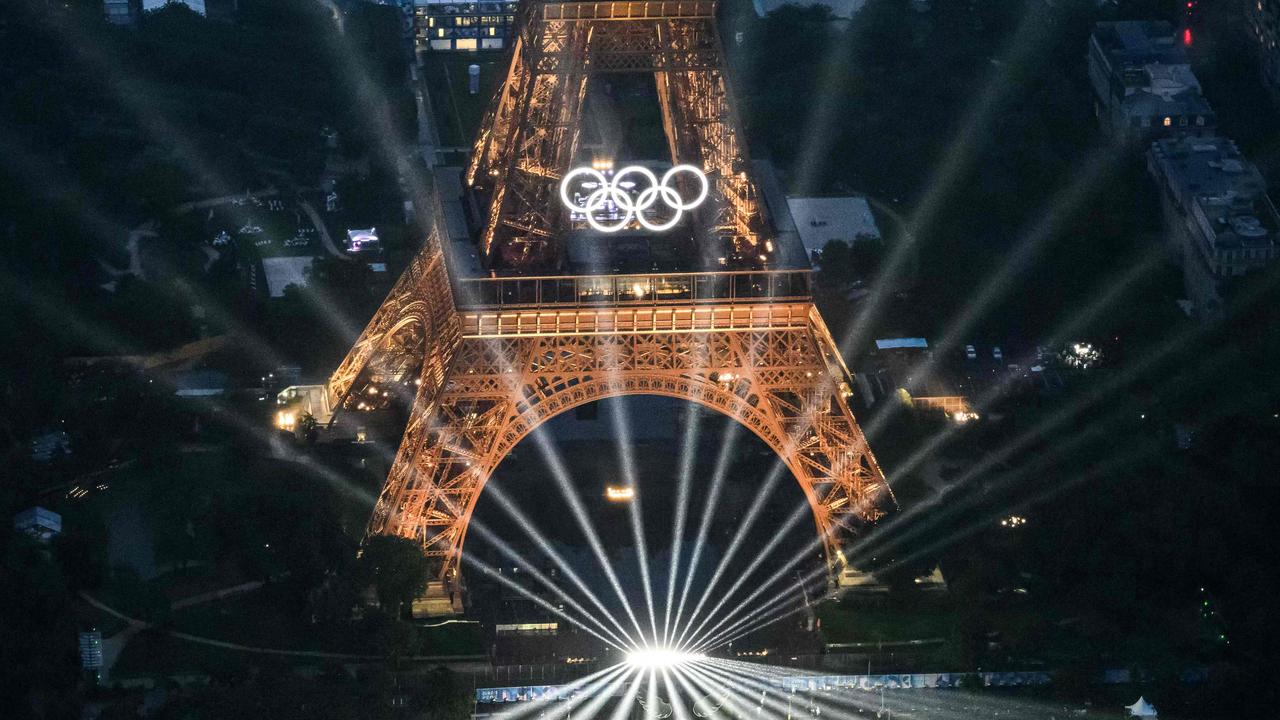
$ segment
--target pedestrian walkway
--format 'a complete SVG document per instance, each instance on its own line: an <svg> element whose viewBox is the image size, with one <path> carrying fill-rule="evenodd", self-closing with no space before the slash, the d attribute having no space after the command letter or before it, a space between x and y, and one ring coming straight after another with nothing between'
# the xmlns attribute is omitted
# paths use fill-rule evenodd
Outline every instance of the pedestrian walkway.
<svg viewBox="0 0 1280 720"><path fill-rule="evenodd" d="M361 661L382 661L386 659L386 655L329 652L325 651L281 649L247 645L210 638L169 629L166 634L176 639L222 649L268 655L334 660ZM81 590L80 597L94 607L128 623L128 628L104 641L104 663L100 673L105 682L109 677L111 670L128 641L139 631L154 628L153 624L124 614ZM414 655L402 659L419 662L434 662L444 666L473 665L478 662L489 662L486 655ZM171 608L188 607L220 598L219 593L235 594L248 591L242 589L248 583L176 601Z"/></svg>

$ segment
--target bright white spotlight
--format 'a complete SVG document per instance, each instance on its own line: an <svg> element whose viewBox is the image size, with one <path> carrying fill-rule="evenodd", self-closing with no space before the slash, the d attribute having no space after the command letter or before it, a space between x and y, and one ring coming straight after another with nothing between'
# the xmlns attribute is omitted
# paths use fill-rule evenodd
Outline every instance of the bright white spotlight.
<svg viewBox="0 0 1280 720"><path fill-rule="evenodd" d="M626 657L626 663L632 667L644 669L655 669L670 668L690 663L706 660L706 654L686 652L671 648L661 647L646 647L629 652Z"/></svg>

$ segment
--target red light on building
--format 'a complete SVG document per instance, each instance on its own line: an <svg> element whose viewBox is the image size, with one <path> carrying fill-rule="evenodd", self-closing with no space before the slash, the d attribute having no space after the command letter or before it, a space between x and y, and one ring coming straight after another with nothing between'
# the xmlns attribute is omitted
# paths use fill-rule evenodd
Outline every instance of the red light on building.
<svg viewBox="0 0 1280 720"><path fill-rule="evenodd" d="M1184 28L1183 35L1182 39L1184 46L1191 46L1193 41L1193 36L1191 28Z"/></svg>

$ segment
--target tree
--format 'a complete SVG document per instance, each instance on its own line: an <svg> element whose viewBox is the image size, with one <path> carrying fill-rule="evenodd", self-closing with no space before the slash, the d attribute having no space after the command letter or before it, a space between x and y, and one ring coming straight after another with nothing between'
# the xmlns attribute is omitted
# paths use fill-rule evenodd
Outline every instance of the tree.
<svg viewBox="0 0 1280 720"><path fill-rule="evenodd" d="M857 280L868 280L874 276L878 270L884 254L884 244L877 240L858 240L851 245L843 240L831 240L822 249L819 262L821 280L835 287L843 287Z"/></svg>
<svg viewBox="0 0 1280 720"><path fill-rule="evenodd" d="M458 682L457 674L445 667L437 667L428 672L423 685L415 699L424 711L424 715L427 720L462 720L469 717L473 707L472 699L464 686Z"/></svg>
<svg viewBox="0 0 1280 720"><path fill-rule="evenodd" d="M171 607L169 601L157 587L144 579L130 566L117 566L112 573L111 589L119 602L121 611L130 616L152 623L159 623L167 621Z"/></svg>
<svg viewBox="0 0 1280 720"><path fill-rule="evenodd" d="M5 580L0 583L0 627L4 627L4 641L0 643L0 702L6 718L72 717L79 714L75 690L79 677L76 626L66 579L39 543L17 532L7 531L0 535L0 566Z"/></svg>
<svg viewBox="0 0 1280 720"><path fill-rule="evenodd" d="M305 412L296 422L295 435L298 441L310 445L315 443L318 435L318 423L315 417L309 412Z"/></svg>
<svg viewBox="0 0 1280 720"><path fill-rule="evenodd" d="M424 591L430 572L429 563L420 546L411 539L394 536L379 535L369 539L363 550L362 561L368 576L372 579L379 602L383 609L394 617L399 617L404 606L411 603L418 594Z"/></svg>
<svg viewBox="0 0 1280 720"><path fill-rule="evenodd" d="M94 589L101 586L107 575L107 551L108 531L101 519L88 513L76 513L75 517L64 513L65 530L55 538L52 543L55 556L74 588Z"/></svg>

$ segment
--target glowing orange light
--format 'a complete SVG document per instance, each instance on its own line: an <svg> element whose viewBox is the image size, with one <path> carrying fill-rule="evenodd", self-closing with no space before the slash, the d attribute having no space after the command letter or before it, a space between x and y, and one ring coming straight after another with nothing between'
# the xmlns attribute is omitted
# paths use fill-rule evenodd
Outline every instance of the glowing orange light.
<svg viewBox="0 0 1280 720"><path fill-rule="evenodd" d="M606 486L606 498L612 502L630 502L634 497L634 488L627 486Z"/></svg>

